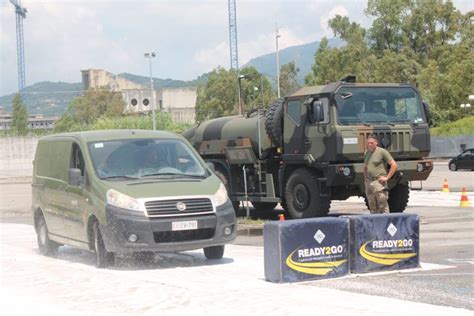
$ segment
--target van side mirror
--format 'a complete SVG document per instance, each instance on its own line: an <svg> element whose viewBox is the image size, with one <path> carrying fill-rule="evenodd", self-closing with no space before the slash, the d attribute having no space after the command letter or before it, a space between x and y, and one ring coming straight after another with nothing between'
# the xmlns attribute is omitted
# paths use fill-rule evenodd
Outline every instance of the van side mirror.
<svg viewBox="0 0 474 316"><path fill-rule="evenodd" d="M78 186L82 183L83 179L82 175L81 174L81 170L77 168L70 168L69 171L69 178L68 183L69 185Z"/></svg>
<svg viewBox="0 0 474 316"><path fill-rule="evenodd" d="M433 123L431 115L429 108L429 106L426 102L422 102L423 107L427 120L427 122L430 127L433 126Z"/></svg>
<svg viewBox="0 0 474 316"><path fill-rule="evenodd" d="M323 105L322 101L315 101L312 105L312 119L314 123L318 123L324 120Z"/></svg>
<svg viewBox="0 0 474 316"><path fill-rule="evenodd" d="M215 172L215 167L214 163L210 162L207 162L207 166L208 166L210 170L211 168L211 171Z"/></svg>

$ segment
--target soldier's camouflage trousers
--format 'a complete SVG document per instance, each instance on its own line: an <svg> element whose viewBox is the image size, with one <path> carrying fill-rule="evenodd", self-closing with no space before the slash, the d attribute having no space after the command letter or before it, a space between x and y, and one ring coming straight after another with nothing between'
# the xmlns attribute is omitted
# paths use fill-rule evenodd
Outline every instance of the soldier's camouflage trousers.
<svg viewBox="0 0 474 316"><path fill-rule="evenodd" d="M374 214L384 213L388 211L388 190L386 186L382 184L377 180L371 181L367 180L365 183L365 189L370 211L373 215Z"/></svg>

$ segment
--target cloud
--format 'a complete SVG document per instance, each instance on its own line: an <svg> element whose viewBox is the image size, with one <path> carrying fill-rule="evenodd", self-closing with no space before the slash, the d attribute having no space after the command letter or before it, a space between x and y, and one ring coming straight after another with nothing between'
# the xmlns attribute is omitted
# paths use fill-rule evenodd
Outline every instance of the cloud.
<svg viewBox="0 0 474 316"><path fill-rule="evenodd" d="M334 18L338 15L343 16L348 16L349 14L348 10L342 5L337 5L330 10L329 13L321 16L320 25L321 28L324 34L324 36L330 37L334 36L333 35L332 31L328 25L329 20Z"/></svg>

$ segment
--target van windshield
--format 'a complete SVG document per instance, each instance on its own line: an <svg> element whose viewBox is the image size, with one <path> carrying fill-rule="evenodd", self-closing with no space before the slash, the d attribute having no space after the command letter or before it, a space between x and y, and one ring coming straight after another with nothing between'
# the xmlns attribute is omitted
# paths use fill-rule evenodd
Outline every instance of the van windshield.
<svg viewBox="0 0 474 316"><path fill-rule="evenodd" d="M420 101L416 90L409 87L341 87L337 92L335 97L338 113L338 120L341 125L380 124L392 124L401 123L410 124L425 123L422 113Z"/></svg>
<svg viewBox="0 0 474 316"><path fill-rule="evenodd" d="M127 140L116 140L110 141L92 142L88 144L90 153L96 172L101 179L135 179L147 177L190 177L203 178L208 176L208 173L202 164L188 146L181 141L177 140L147 139L129 139Z"/></svg>

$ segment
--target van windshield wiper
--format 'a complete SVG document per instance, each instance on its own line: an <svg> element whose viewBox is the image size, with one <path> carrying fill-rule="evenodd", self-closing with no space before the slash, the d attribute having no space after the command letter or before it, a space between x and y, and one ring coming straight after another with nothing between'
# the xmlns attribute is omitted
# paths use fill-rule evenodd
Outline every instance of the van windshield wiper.
<svg viewBox="0 0 474 316"><path fill-rule="evenodd" d="M139 178L135 177L124 175L114 175L116 176L111 176L101 177L102 180L109 179L120 179L118 178L127 179L137 179Z"/></svg>
<svg viewBox="0 0 474 316"><path fill-rule="evenodd" d="M164 172L159 172L157 173L147 174L142 176L142 177L161 176L175 176L179 177L196 178L200 178L198 179L207 178L203 175L193 175L180 173Z"/></svg>

